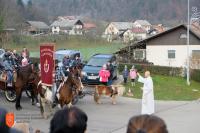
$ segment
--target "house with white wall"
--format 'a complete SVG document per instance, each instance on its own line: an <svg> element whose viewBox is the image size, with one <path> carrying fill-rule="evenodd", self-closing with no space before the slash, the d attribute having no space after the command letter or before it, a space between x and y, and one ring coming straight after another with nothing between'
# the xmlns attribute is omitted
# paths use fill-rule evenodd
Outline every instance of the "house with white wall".
<svg viewBox="0 0 200 133"><path fill-rule="evenodd" d="M75 19L69 20L71 19L59 19L55 21L50 25L53 35L54 34L58 34L62 33L72 35L82 35L83 33L83 22L81 20Z"/></svg>
<svg viewBox="0 0 200 133"><path fill-rule="evenodd" d="M165 31L159 34L157 34L148 38L138 42L128 47L124 48L120 51L117 52L120 53L127 53L125 54L130 55L132 56L127 58L132 59L138 59L145 60L154 64L155 65L163 66L176 67L186 67L187 61L187 28L184 24L180 25ZM196 60L200 61L200 28L195 27L191 25L190 32L189 32L190 37L189 54L191 60L195 57ZM191 64L191 67L196 69L199 68L197 65L195 66Z"/></svg>
<svg viewBox="0 0 200 133"><path fill-rule="evenodd" d="M147 32L151 29L152 25L146 20L136 20L134 23L135 26L138 27L144 28L146 31Z"/></svg>
<svg viewBox="0 0 200 133"><path fill-rule="evenodd" d="M131 22L111 22L106 28L104 34L106 37L108 42L110 42L115 39L119 38L121 34L123 34L125 31L134 27L134 24Z"/></svg>
<svg viewBox="0 0 200 133"><path fill-rule="evenodd" d="M147 34L146 30L140 27L134 27L130 29L128 29L128 30L124 32L123 37L124 42L127 43L134 40L134 41L138 41L141 40L146 39L147 35Z"/></svg>

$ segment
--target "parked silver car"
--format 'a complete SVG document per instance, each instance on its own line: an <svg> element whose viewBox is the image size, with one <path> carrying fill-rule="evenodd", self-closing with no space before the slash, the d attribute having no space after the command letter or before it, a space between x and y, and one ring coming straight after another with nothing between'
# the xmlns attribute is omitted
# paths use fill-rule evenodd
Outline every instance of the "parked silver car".
<svg viewBox="0 0 200 133"><path fill-rule="evenodd" d="M64 66L63 65L62 61L65 56L67 55L71 58L70 59L74 60L76 56L79 56L81 60L83 59L82 54L81 55L80 51L75 50L71 50L61 49L62 50L57 50L55 53L55 59L58 60L58 66L60 67Z"/></svg>

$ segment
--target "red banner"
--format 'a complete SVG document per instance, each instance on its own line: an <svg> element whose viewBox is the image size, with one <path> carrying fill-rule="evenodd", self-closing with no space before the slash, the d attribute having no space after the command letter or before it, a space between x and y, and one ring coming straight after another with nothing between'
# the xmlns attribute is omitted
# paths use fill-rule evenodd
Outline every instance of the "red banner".
<svg viewBox="0 0 200 133"><path fill-rule="evenodd" d="M54 49L55 45L53 44L43 44L45 45L41 45L40 48L40 58L41 72L41 76L42 84L46 85L47 86L52 86L53 82L53 78L54 64Z"/></svg>

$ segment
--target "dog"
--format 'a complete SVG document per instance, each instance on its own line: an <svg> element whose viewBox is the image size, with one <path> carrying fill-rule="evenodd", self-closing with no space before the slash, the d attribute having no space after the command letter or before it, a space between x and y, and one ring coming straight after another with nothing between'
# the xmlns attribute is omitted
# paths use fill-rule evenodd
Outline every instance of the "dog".
<svg viewBox="0 0 200 133"><path fill-rule="evenodd" d="M108 86L100 85L96 85L95 87L94 100L97 104L101 104L100 99L102 95L110 96L112 101L112 104L115 105L116 103L116 96L119 95L117 96L122 96L124 92L125 89L124 88L122 85L114 85Z"/></svg>

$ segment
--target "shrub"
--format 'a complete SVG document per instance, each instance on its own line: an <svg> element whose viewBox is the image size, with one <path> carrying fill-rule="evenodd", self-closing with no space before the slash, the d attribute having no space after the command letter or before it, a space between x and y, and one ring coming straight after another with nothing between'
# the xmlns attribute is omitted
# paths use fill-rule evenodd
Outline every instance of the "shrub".
<svg viewBox="0 0 200 133"><path fill-rule="evenodd" d="M191 70L191 78L192 80L200 82L200 70L196 69L192 69L194 70Z"/></svg>
<svg viewBox="0 0 200 133"><path fill-rule="evenodd" d="M143 72L147 70L148 70L153 74L157 74L169 76L181 76L182 72L182 68L174 67L172 67L158 66L143 64L119 64L118 68L120 73L121 72L122 72L124 68L124 65L128 65L127 66L129 70L132 66L133 65L134 65L138 72Z"/></svg>

